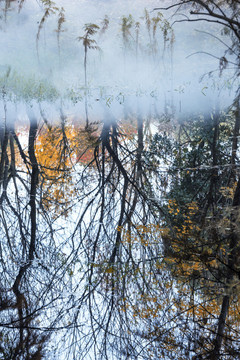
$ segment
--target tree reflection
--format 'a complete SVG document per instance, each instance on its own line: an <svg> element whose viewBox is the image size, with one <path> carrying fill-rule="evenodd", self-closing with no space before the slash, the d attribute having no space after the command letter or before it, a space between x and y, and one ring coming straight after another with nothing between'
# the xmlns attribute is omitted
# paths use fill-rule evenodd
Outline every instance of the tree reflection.
<svg viewBox="0 0 240 360"><path fill-rule="evenodd" d="M83 358L94 352L97 359L110 356L136 358L213 357L216 352L223 356L238 356L237 342L238 330L238 256L237 227L239 185L236 180L238 156L235 144L238 111L228 113L216 114L205 121L201 116L190 122L179 122L178 133L174 136L171 128L166 133L166 124L162 123L157 134L153 136L140 114L132 118L132 123L121 123L106 114L104 120L87 128L73 123L60 112L58 125L47 126L46 118L39 119L29 110L29 125L24 132L17 132L17 125L7 126L7 121L2 129L1 156L1 291L1 350L3 358L30 359L65 356ZM229 138L228 131L234 132L234 136Z"/></svg>

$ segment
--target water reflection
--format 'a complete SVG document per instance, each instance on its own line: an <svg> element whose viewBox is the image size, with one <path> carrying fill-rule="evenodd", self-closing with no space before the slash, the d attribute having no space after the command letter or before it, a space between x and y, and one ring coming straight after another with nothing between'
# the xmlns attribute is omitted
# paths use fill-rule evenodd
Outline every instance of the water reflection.
<svg viewBox="0 0 240 360"><path fill-rule="evenodd" d="M234 224L237 214L234 209L237 203L236 193L239 185L236 181L236 151L230 163L228 154L234 143L228 134L238 119L235 115L236 103L232 113L214 113L208 117L198 116L190 122L182 120L178 125L178 137L174 136L176 122L144 119L141 113L121 121L109 116L86 127L86 123L65 116L63 110L59 114L59 123L50 123L45 116L37 118L31 107L28 111L29 126L4 123L1 138L1 233L2 287L5 293L1 301L4 354L10 358L44 358L46 351L54 357L66 356L62 349L68 349L70 357L75 351L81 359L90 355L95 347L104 358L109 351L121 356L168 356L181 348L184 355L203 353L203 343L213 344L216 338L212 329L218 327L221 319L221 306L227 301L231 342L224 344L226 351L230 345L233 352L237 328L238 284L229 272L229 263L234 245L229 239L235 236Z"/></svg>

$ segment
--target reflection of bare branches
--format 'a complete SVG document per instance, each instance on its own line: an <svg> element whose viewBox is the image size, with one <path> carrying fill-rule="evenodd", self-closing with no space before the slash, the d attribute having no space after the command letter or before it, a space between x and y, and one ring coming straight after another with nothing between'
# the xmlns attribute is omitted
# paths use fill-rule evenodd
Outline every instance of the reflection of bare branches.
<svg viewBox="0 0 240 360"><path fill-rule="evenodd" d="M8 180L1 190L7 190L1 204L0 223L1 292L0 297L0 312L3 335L16 341L6 350L0 348L5 357L24 359L44 358L48 341L60 351L64 348L66 357L85 359L93 352L96 359L107 359L110 354L119 358L149 358L149 353L158 358L172 358L172 353L187 357L210 354L209 349L218 355L224 343L231 340L231 336L226 335L226 327L232 328L226 317L231 305L231 295L222 291L235 287L235 278L238 273L238 232L237 228L240 185L235 183L237 179L239 116L237 102L233 107L233 113L230 126L216 112L202 130L202 119L197 125L184 123L180 127L176 148L172 148L175 140L167 138L165 130L153 137L139 114L134 121L133 134L128 134L123 125L115 120L105 119L99 129L78 127L73 137L73 126L60 111L60 126L50 126L47 117L43 120L46 126L39 131L34 114L28 114L32 121L26 132L27 148L23 147L14 128L7 129L8 139L5 147L8 160L3 159L3 170L7 163ZM191 177L194 183L191 196L196 197L201 210L194 203L179 205L175 199L166 199L166 188L176 186L175 197L182 196L180 185ZM219 169L229 176L227 193L233 193L231 208L224 218L219 209L223 196L219 194ZM59 195L58 186L62 179L66 180L64 194L69 202L67 212ZM220 161L224 150L218 148L222 129L224 129L223 143L226 148L226 161ZM79 153L84 153L91 146L92 153L86 162L78 162ZM222 241L230 246L230 253L213 253L222 246ZM46 183L49 190L48 197L60 208L52 208L45 199ZM217 215L224 223L224 238L219 232ZM232 142L227 142L225 132L231 128L233 135ZM196 225L202 215L205 235ZM57 359L60 353L54 349L51 355ZM208 216L212 210L216 218L211 221ZM170 151L171 165L166 166ZM203 139L199 134L200 129L204 134ZM165 166L164 175L160 166ZM215 304L217 298L223 302Z"/></svg>

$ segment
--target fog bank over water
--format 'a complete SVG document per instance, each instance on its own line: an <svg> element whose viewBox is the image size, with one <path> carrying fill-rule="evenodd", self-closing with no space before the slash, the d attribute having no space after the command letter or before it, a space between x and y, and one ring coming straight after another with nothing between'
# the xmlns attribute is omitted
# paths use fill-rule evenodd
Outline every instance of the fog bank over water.
<svg viewBox="0 0 240 360"><path fill-rule="evenodd" d="M41 23L46 9L36 1L25 2L18 14L18 4L12 4L1 24L3 35L0 40L2 51L0 55L0 71L2 82L7 81L7 88L12 93L11 98L26 101L28 89L36 88L36 94L30 94L28 100L38 104L39 78L42 82L40 101L52 101L57 109L64 103L68 114L84 113L85 101L87 96L90 115L95 117L104 111L104 107L110 108L115 116L122 116L127 107L135 111L140 108L144 115L148 113L161 113L165 111L171 113L198 112L215 106L217 101L223 107L231 103L234 92L230 93L229 70L219 80L219 60L202 52L209 53L220 58L226 49L218 40L200 31L204 30L221 37L220 27L205 23L181 25L176 23L172 34L170 27L164 40L164 26L174 21L169 11L162 12L163 16L156 11L151 11L156 7L166 5L172 2L133 0L89 0L77 1L55 0L58 10L51 14ZM87 94L86 94L84 74L84 48L82 40L78 41L77 38L84 37L84 24L95 24L100 27L91 38L96 49L87 49ZM64 20L58 32L59 11L63 8ZM200 83L201 75L213 71L214 76L210 79L206 76ZM156 33L153 33L154 19L159 16ZM104 29L103 21L106 16L109 21L108 27ZM147 24L147 15L151 21L150 31ZM25 92L24 99L15 94ZM123 17L125 17L125 31L123 27ZM6 81L6 72L10 70Z"/></svg>

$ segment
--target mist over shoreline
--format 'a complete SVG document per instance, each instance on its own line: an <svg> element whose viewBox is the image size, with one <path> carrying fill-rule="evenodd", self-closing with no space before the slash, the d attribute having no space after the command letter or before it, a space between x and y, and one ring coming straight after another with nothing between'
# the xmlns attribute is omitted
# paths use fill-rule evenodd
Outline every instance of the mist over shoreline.
<svg viewBox="0 0 240 360"><path fill-rule="evenodd" d="M19 83L37 82L41 79L45 87L52 87L56 93L52 98L46 93L44 101L54 102L54 96L61 98L69 113L73 115L84 110L84 99L88 97L88 104L93 117L97 116L101 107L111 107L116 116L121 117L125 107L136 111L140 102L143 113L151 113L151 108L156 108L158 113L168 112L176 114L203 111L208 111L218 103L223 108L231 104L235 92L229 79L232 70L227 70L220 79L218 69L219 63L217 59L211 56L220 57L225 51L224 46L216 39L207 34L208 31L220 37L220 28L212 24L187 24L184 28L179 24L174 25L172 44L170 30L166 41L161 27L169 21L169 27L173 21L170 12L161 11L160 18L155 36L153 33L153 22L149 30L147 23L147 15L152 23L159 12L152 10L160 4L156 1L148 1L147 6L143 0L121 1L121 7L118 1L89 0L69 2L62 0L56 2L57 7L64 10L64 21L60 32L57 37L57 14L51 14L45 21L41 30L38 34L44 8L34 1L25 3L19 14L14 6L7 12L6 21L2 21L2 28L6 36L1 38L0 43L4 50L0 56L0 73L3 83L7 69L11 69L9 77L14 84L8 79L6 88L13 94L11 99L22 102L15 94L17 86L28 87ZM77 37L84 36L84 24L97 24L100 30L92 37L99 49L89 49L87 55L87 90L84 86L84 47ZM124 43L123 17L127 22L127 38ZM103 22L106 15L109 23L106 29L102 32ZM208 72L212 72L212 78L207 77Z"/></svg>

